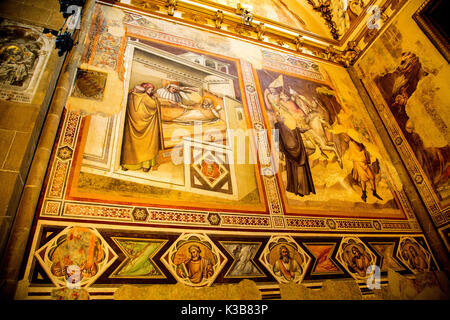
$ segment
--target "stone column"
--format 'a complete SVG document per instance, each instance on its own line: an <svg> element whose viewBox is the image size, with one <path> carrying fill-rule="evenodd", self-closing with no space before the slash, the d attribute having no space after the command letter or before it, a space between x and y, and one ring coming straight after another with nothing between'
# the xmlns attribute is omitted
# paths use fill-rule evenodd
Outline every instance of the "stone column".
<svg viewBox="0 0 450 320"><path fill-rule="evenodd" d="M28 279L23 279L18 283L20 272L33 222L41 190L50 158L51 153L61 118L74 78L75 74L81 58L84 47L83 45L89 29L95 6L95 0L88 0L84 6L81 30L77 31L79 44L66 54L65 60L51 101L27 179L23 190L10 236L3 259L1 271L2 287L0 288L2 298L11 299L15 296L18 300L27 296L25 290L28 285Z"/></svg>

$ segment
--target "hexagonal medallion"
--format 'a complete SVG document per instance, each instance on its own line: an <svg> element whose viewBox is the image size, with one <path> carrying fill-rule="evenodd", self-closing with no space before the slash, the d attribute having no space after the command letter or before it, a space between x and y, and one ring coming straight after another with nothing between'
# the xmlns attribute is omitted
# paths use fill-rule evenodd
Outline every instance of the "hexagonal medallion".
<svg viewBox="0 0 450 320"><path fill-rule="evenodd" d="M213 225L220 225L221 221L220 215L216 213L209 213L207 218L210 224Z"/></svg>
<svg viewBox="0 0 450 320"><path fill-rule="evenodd" d="M299 283L303 280L307 269L312 259L290 236L272 236L270 240L267 244L259 258L260 261L280 283L294 282Z"/></svg>
<svg viewBox="0 0 450 320"><path fill-rule="evenodd" d="M423 180L423 179L422 175L418 174L416 175L415 175L414 179L417 184L422 184Z"/></svg>
<svg viewBox="0 0 450 320"><path fill-rule="evenodd" d="M361 280L366 279L371 275L371 267L369 270L369 266L376 264L376 256L359 238L355 237L346 237L342 239L342 240L336 256L337 259L351 275L351 276L357 280Z"/></svg>
<svg viewBox="0 0 450 320"><path fill-rule="evenodd" d="M163 256L161 260L178 281L187 285L197 287L206 286L210 286L214 281L217 276L227 262L227 258L214 244L205 234L182 234L173 244Z"/></svg>

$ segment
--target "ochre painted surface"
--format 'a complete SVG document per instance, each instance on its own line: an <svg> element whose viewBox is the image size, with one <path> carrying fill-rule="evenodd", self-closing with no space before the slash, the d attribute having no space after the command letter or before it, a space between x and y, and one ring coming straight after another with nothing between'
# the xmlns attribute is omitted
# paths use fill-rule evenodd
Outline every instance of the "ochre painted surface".
<svg viewBox="0 0 450 320"><path fill-rule="evenodd" d="M48 169L26 258L24 277L30 284L20 292L44 296L71 283L79 284L89 295L101 293L105 297L151 297L152 293L134 286L144 284L201 287L226 291L237 289L226 285L251 279L263 296L279 295L278 283L300 283L307 286L317 285L326 279L354 279L363 284L371 274L366 272L369 265L381 266L381 277L386 277L388 266L407 276L438 268L402 189L402 185L358 94L345 69L258 47L250 44L104 6L97 5L80 68L84 75L67 103ZM133 164L122 156L124 150L140 159ZM276 128L281 128L279 136L284 149L277 152ZM305 171L311 184L309 194L304 192ZM68 298L62 289L53 295ZM252 292L246 292L246 297L257 298Z"/></svg>

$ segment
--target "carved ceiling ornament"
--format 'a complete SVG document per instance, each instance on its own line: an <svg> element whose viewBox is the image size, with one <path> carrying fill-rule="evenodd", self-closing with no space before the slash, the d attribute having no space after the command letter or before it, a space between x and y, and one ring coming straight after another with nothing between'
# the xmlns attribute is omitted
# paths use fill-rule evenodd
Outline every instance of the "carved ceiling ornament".
<svg viewBox="0 0 450 320"><path fill-rule="evenodd" d="M264 39L264 35L266 31L266 28L263 22L262 22L256 26L257 38L258 40L262 40Z"/></svg>

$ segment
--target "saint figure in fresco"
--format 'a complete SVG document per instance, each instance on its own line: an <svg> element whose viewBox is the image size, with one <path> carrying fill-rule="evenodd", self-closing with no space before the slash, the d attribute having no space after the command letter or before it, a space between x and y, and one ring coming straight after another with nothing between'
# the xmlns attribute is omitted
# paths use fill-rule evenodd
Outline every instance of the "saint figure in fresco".
<svg viewBox="0 0 450 320"><path fill-rule="evenodd" d="M203 279L206 279L212 276L214 272L213 267L210 260L206 258L201 256L201 248L197 245L194 244L189 247L190 258L184 262L177 265L177 269L176 271L179 276L183 278L188 278L192 283L196 284L202 282Z"/></svg>
<svg viewBox="0 0 450 320"><path fill-rule="evenodd" d="M220 106L215 106L214 101L208 97L204 97L201 102L193 105L180 116L173 120L176 122L190 123L193 122L211 122L220 119L220 113L219 115Z"/></svg>
<svg viewBox="0 0 450 320"><path fill-rule="evenodd" d="M297 126L291 130L284 122L284 118L281 114L277 114L276 117L275 129L277 129L279 133L279 143L280 151L284 155L285 159L287 175L287 183L286 190L300 196L309 195L311 192L315 194L315 190L308 158L301 134L302 133L308 131Z"/></svg>
<svg viewBox="0 0 450 320"><path fill-rule="evenodd" d="M22 86L25 81L30 77L39 55L39 46L37 42L25 43L27 44L21 43L21 39L15 39L11 36L7 36L3 39L0 39L0 82L9 85Z"/></svg>
<svg viewBox="0 0 450 320"><path fill-rule="evenodd" d="M349 265L350 270L356 272L359 276L363 277L366 275L366 271L370 264L370 256L364 252L360 252L362 251L356 246L353 246L351 250L352 256L351 261Z"/></svg>
<svg viewBox="0 0 450 320"><path fill-rule="evenodd" d="M429 74L425 71L424 71L421 63L417 55L411 52L403 52L402 55L401 60L397 68L392 72L374 78L377 85L384 97L388 105L390 106L394 103L397 96L401 94L408 98L413 94L417 87L418 83L424 76Z"/></svg>
<svg viewBox="0 0 450 320"><path fill-rule="evenodd" d="M430 180L436 190L444 188L450 176L450 167L448 159L448 155L450 151L448 144L443 147L425 147L422 139L417 132L414 131L414 126L406 110L407 101L416 90L420 80L429 74L422 65L417 55L411 52L403 52L398 66L394 71L374 77L374 80L393 114L406 139L410 145L419 163L422 167L426 175ZM437 192L438 197L441 198L441 194Z"/></svg>
<svg viewBox="0 0 450 320"><path fill-rule="evenodd" d="M75 265L79 267L79 272L80 280L83 279L90 278L96 275L99 269L99 265L105 258L105 257L101 242L95 234L89 228L73 227L68 233L64 241L58 241L55 249L50 251L49 258L51 262L51 273L57 277L64 277L68 278L77 272L73 269L70 272L70 266Z"/></svg>
<svg viewBox="0 0 450 320"><path fill-rule="evenodd" d="M433 168L432 164L433 156L430 151L425 148L423 141L419 134L416 133L413 122L409 118L405 124L405 137L409 143L412 149L415 154L418 161L425 173L429 178L433 177Z"/></svg>
<svg viewBox="0 0 450 320"><path fill-rule="evenodd" d="M280 247L280 258L274 263L273 269L274 273L279 276L284 278L289 281L294 280L301 275L302 269L298 262L292 257L288 248L284 245Z"/></svg>
<svg viewBox="0 0 450 320"><path fill-rule="evenodd" d="M352 239L351 238L348 242L343 245L343 251L341 256L343 260L347 265L350 272L355 273L361 277L366 277L366 273L367 269L373 262L373 258L366 249L362 243L359 243Z"/></svg>
<svg viewBox="0 0 450 320"><path fill-rule="evenodd" d="M264 99L267 112L270 123L273 124L275 120L275 114L279 108L280 101L280 90L282 89L283 85L283 79L281 75L276 79L265 89L264 94Z"/></svg>
<svg viewBox="0 0 450 320"><path fill-rule="evenodd" d="M149 83L143 83L134 87L129 94L125 119L121 158L121 165L123 170L142 170L147 173L151 168L156 169L158 153L162 146L161 135L160 103L154 92L154 86Z"/></svg>
<svg viewBox="0 0 450 320"><path fill-rule="evenodd" d="M203 123L213 122L220 119L219 111L222 110L220 106L215 104L212 97L204 96L199 103L193 103L188 94L201 91L197 88L193 87L181 87L178 82L174 81L164 80L165 85L157 90L156 94L161 104L161 117L162 121L167 123L174 122L189 124L196 122L205 122ZM217 97L210 93L211 96Z"/></svg>

